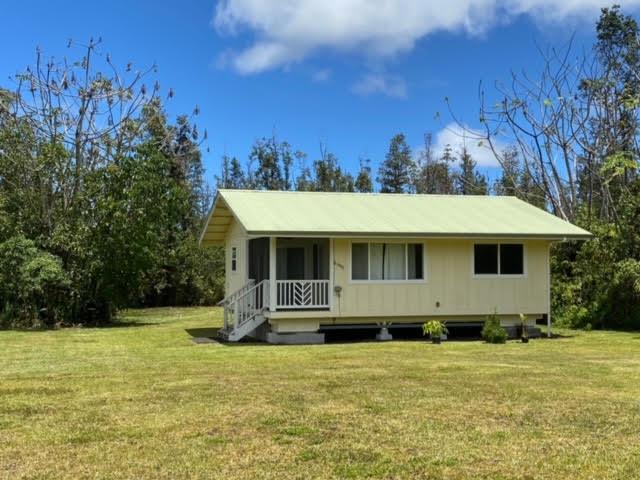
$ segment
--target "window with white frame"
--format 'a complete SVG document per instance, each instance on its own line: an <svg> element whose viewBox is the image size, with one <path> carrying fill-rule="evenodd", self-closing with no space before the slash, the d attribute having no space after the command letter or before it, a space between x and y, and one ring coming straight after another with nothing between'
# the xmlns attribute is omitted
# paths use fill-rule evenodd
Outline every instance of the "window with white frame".
<svg viewBox="0 0 640 480"><path fill-rule="evenodd" d="M232 247L231 252L231 271L236 273L237 269L237 247Z"/></svg>
<svg viewBox="0 0 640 480"><path fill-rule="evenodd" d="M372 242L353 242L351 249L351 275L353 281L391 281L424 280L424 248L422 243L394 243Z"/></svg>
<svg viewBox="0 0 640 480"><path fill-rule="evenodd" d="M523 244L507 243L479 243L474 245L474 275L524 275L524 249Z"/></svg>

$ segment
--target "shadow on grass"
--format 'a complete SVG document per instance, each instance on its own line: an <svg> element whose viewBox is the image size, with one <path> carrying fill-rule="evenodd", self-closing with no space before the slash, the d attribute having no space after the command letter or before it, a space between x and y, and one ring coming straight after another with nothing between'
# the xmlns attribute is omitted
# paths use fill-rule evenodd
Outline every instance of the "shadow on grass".
<svg viewBox="0 0 640 480"><path fill-rule="evenodd" d="M237 342L226 341L218 338L218 333L222 328L193 328L191 329L185 329L185 332L192 337L192 340L196 343L200 343L204 344L209 343L215 343L230 347L253 346L275 347L280 345L276 345L246 337Z"/></svg>
<svg viewBox="0 0 640 480"><path fill-rule="evenodd" d="M95 325L86 325L83 327L90 328L98 328L102 329L117 328L123 328L140 327L157 325L163 322L134 321L130 320L115 320L113 322Z"/></svg>
<svg viewBox="0 0 640 480"><path fill-rule="evenodd" d="M559 339L568 339L573 338L576 336L572 334L571 335L567 334L553 333L552 331L551 338L547 336L546 332L543 332L538 339L548 340Z"/></svg>
<svg viewBox="0 0 640 480"><path fill-rule="evenodd" d="M102 329L125 328L150 326L159 324L162 322L146 322L122 320L117 320L107 323L100 323L96 324L90 323L81 323L66 325L57 325L53 327L31 327L33 328L22 327L0 328L0 331L9 331L25 333L42 333L66 330L83 329Z"/></svg>
<svg viewBox="0 0 640 480"><path fill-rule="evenodd" d="M216 339L218 333L221 328L193 328L189 329L185 329L185 332L193 338L207 338Z"/></svg>

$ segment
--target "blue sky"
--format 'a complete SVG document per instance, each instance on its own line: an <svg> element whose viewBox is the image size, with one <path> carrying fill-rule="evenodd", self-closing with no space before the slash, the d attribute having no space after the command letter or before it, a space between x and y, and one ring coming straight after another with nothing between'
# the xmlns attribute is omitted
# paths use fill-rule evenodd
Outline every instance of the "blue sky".
<svg viewBox="0 0 640 480"><path fill-rule="evenodd" d="M322 141L354 172L360 157L372 158L374 169L384 157L390 137L401 131L408 135L411 145L419 148L424 132L431 132L444 143L449 120L443 98L449 96L458 116L473 127L478 113L477 90L479 81L508 80L510 69L535 71L538 62L537 45L564 44L574 33L576 45L588 47L593 40L593 26L599 7L608 5L594 0L451 0L447 2L363 0L230 0L221 2L189 0L178 2L140 0L93 2L52 0L4 1L0 39L0 86L10 86L9 76L33 62L36 45L48 55L59 57L68 55L67 40L85 41L91 36L103 38L103 51L111 53L115 63L134 62L137 66L159 65L158 79L164 89L173 88L177 96L167 105L170 114L190 113L196 104L202 109L196 124L209 132L209 151L204 158L210 180L218 170L223 152L245 160L254 139L274 133L309 154L309 162L317 157ZM625 9L633 13L635 1Z"/></svg>

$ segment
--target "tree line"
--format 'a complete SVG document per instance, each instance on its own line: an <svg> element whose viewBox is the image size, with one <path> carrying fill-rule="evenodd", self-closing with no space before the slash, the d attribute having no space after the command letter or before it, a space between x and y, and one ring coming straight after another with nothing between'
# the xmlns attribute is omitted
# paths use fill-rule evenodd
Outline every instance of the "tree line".
<svg viewBox="0 0 640 480"><path fill-rule="evenodd" d="M299 150L293 150L290 144L274 135L256 140L244 165L237 157L222 156L221 171L216 177L216 188L315 191L352 192L370 193L377 189L381 193L453 194L464 195L486 195L493 194L518 196L542 207L546 204L544 193L518 161L518 153L513 147L503 152L504 157L509 159L502 163L501 174L493 181L484 173L480 171L472 155L462 141L457 149L448 144L438 156L434 153L431 134L425 134L423 148L413 153L406 136L401 132L391 138L387 152L378 169L374 172L371 159L360 159L357 173L353 174L343 167L337 156L321 144L318 157L309 164L307 154Z"/></svg>

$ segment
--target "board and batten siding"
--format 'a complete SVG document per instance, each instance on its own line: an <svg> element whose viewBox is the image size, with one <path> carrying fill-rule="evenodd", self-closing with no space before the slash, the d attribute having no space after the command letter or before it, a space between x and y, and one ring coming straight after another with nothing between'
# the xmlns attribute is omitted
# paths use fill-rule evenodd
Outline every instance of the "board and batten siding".
<svg viewBox="0 0 640 480"><path fill-rule="evenodd" d="M483 316L497 310L498 314L511 316L521 313L532 315L541 315L548 312L548 290L549 286L548 267L549 240L501 240L502 243L524 243L525 275L517 277L475 277L473 270L473 248L476 241L463 239L445 239L407 240L412 243L424 243L425 280L397 282L368 282L351 280L351 239L334 239L335 284L343 287L340 296L335 298L333 316L340 318L361 317L443 316L448 317ZM482 240L483 243L499 243L498 241ZM382 242L386 240L376 239L371 241Z"/></svg>
<svg viewBox="0 0 640 480"><path fill-rule="evenodd" d="M233 218L226 234L225 243L225 295L228 295L243 287L248 282L247 275L248 269L246 264L247 260L247 235L243 227ZM235 272L232 271L232 253L234 246L237 250L237 263Z"/></svg>

